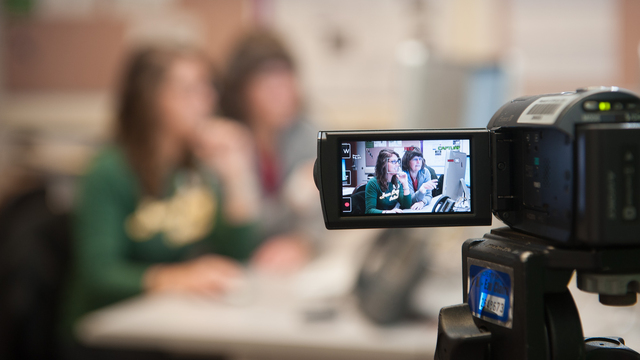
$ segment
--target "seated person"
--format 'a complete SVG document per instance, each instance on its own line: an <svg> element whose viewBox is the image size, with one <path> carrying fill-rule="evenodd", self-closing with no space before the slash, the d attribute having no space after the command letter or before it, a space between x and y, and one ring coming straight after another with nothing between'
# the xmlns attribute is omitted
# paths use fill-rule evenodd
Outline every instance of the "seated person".
<svg viewBox="0 0 640 360"><path fill-rule="evenodd" d="M434 170L426 166L426 162L421 151L417 147L412 147L405 152L402 159L402 168L409 178L409 187L411 194L412 205L410 209L419 210L429 204L432 198L432 190L436 188L438 182Z"/></svg>
<svg viewBox="0 0 640 360"><path fill-rule="evenodd" d="M430 179L433 180L438 180L438 176L433 168L427 165L426 164L426 159L424 167L428 172L430 175ZM422 153L420 149L418 147L414 146L409 146L411 147L407 148L407 151L418 151L416 152ZM424 156L421 155L423 158L424 160Z"/></svg>
<svg viewBox="0 0 640 360"><path fill-rule="evenodd" d="M264 28L257 28L249 31L241 37L235 45L224 73L220 95L220 115L235 120L248 128L255 153L255 164L251 164L259 174L259 201L262 205L259 212L260 227L259 236L266 244L256 253L254 261L265 269L281 273L295 271L308 261L317 245L321 243L324 226L317 197L317 191L311 174L317 149L313 140L317 133L311 124L305 120L303 112L303 95L299 85L295 60L284 42L275 31Z"/></svg>
<svg viewBox="0 0 640 360"><path fill-rule="evenodd" d="M65 304L65 347L73 348L75 341L71 336L73 323L85 313L140 293L177 292L216 296L225 292L242 273L239 261L248 260L260 242L256 234L257 212L255 204L258 197L257 178L246 164L253 163L251 139L241 125L228 121L210 119L215 103L215 94L211 84L210 64L205 56L195 49L168 46L143 49L134 54L129 63L123 81L117 118L115 142L102 150L90 167L80 187L74 215L75 265Z"/></svg>
<svg viewBox="0 0 640 360"><path fill-rule="evenodd" d="M405 172L401 171L400 157L395 151L388 149L382 149L378 156L375 168L375 177L369 180L366 186L365 194L366 208L366 214L399 213L403 213L402 209L407 209L411 207L411 196L410 187L407 180L408 176Z"/></svg>

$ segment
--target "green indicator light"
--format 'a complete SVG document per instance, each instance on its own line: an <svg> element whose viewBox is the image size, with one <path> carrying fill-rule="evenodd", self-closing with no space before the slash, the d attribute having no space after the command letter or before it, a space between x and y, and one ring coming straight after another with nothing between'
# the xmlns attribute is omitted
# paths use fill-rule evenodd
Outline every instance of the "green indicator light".
<svg viewBox="0 0 640 360"><path fill-rule="evenodd" d="M608 102L600 102L599 105L599 110L602 111L607 111L611 109L611 104Z"/></svg>
<svg viewBox="0 0 640 360"><path fill-rule="evenodd" d="M537 166L539 165L539 159L540 158L536 157L534 159L534 165Z"/></svg>

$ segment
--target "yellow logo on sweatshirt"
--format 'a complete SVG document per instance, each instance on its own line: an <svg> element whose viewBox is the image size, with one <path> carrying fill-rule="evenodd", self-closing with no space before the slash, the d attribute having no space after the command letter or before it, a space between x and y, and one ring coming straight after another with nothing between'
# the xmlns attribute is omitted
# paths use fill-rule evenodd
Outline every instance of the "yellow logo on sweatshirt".
<svg viewBox="0 0 640 360"><path fill-rule="evenodd" d="M138 206L135 212L128 217L125 224L126 230L130 237L137 241L147 241L159 233L164 233L166 240L173 246L183 246L200 240L210 232L214 225L217 205L215 195L212 191L204 186L198 186L178 189L173 197L165 200L144 199Z"/></svg>
<svg viewBox="0 0 640 360"><path fill-rule="evenodd" d="M399 187L392 185L393 187L392 191L387 193L383 193L379 198L381 200L383 200L388 197L389 198L388 201L398 200L400 193Z"/></svg>

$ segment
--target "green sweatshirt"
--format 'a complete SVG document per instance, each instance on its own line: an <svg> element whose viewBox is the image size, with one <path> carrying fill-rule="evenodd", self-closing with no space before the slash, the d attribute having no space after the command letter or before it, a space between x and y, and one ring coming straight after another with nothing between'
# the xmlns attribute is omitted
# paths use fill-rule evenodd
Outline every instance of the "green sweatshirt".
<svg viewBox="0 0 640 360"><path fill-rule="evenodd" d="M82 182L76 203L73 225L74 239L74 268L64 304L63 331L69 334L75 321L86 312L111 304L142 292L143 273L153 264L181 262L205 253L214 253L234 258L241 261L247 259L258 244L255 224L230 225L225 219L223 208L224 194L213 178L199 171L201 180L198 188L181 186L179 181L186 178L186 170L176 172L168 179L163 199L147 199L143 202L139 182L120 148L111 147L102 151L96 159Z"/></svg>
<svg viewBox="0 0 640 360"><path fill-rule="evenodd" d="M407 209L411 207L411 195L404 196L403 185L399 183L397 187L390 183L386 192L382 191L376 178L374 177L369 180L366 186L365 192L366 214L381 214L385 210L391 210L400 202L400 209Z"/></svg>

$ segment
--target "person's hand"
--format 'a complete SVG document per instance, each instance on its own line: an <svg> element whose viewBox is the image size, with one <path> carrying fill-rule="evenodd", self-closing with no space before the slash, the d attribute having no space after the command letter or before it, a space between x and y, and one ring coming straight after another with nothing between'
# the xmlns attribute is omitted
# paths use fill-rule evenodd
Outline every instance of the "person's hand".
<svg viewBox="0 0 640 360"><path fill-rule="evenodd" d="M206 164L224 181L228 183L233 183L242 178L249 175L255 164L253 141L249 131L241 124L230 120L218 118L205 123L194 135L191 144L194 154Z"/></svg>
<svg viewBox="0 0 640 360"><path fill-rule="evenodd" d="M408 187L408 178L407 174L403 171L401 171L396 174L396 175L398 179L402 184L405 189L409 188Z"/></svg>
<svg viewBox="0 0 640 360"><path fill-rule="evenodd" d="M298 235L292 234L285 234L272 237L265 242L257 251L253 257L252 262L260 269L276 273L285 273L297 270L307 263L311 255L311 249L307 241Z"/></svg>
<svg viewBox="0 0 640 360"><path fill-rule="evenodd" d="M411 208L413 210L420 210L425 206L424 202L420 201L418 201L412 205Z"/></svg>
<svg viewBox="0 0 640 360"><path fill-rule="evenodd" d="M194 135L191 144L193 151L200 160L210 168L221 181L225 194L224 210L228 221L234 224L239 224L254 220L259 214L259 187L255 169L255 163L254 141L246 127L236 122L225 119L216 119L208 122Z"/></svg>
<svg viewBox="0 0 640 360"><path fill-rule="evenodd" d="M438 180L431 180L422 184L419 190L420 191L424 193L426 193L427 190L432 190L436 188L438 183Z"/></svg>
<svg viewBox="0 0 640 360"><path fill-rule="evenodd" d="M189 293L210 296L219 296L232 289L235 284L242 280L243 273L239 264L233 260L225 257L214 255L206 255L199 258L186 262L168 265L159 265L153 266L146 271L144 281L146 290L150 292L170 292Z"/></svg>
<svg viewBox="0 0 640 360"><path fill-rule="evenodd" d="M403 213L402 209L397 208L393 208L395 209L387 210L383 211L384 214L399 213Z"/></svg>

